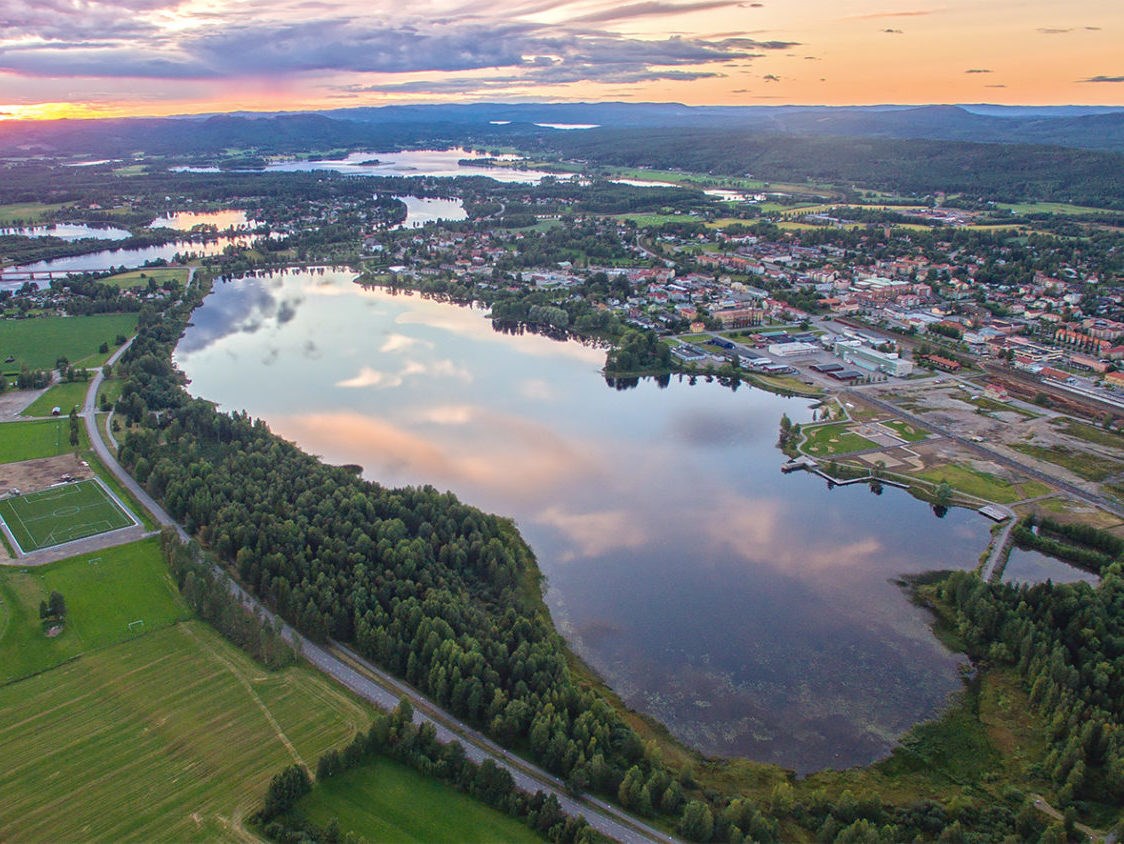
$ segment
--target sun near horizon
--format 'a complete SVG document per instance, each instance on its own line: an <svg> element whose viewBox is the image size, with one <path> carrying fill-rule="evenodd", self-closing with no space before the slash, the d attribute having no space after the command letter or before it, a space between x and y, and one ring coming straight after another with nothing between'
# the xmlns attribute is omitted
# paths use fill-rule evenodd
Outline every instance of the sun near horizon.
<svg viewBox="0 0 1124 844"><path fill-rule="evenodd" d="M601 0L516 0L503 4L482 0L470 7L452 0L427 0L411 5L341 0L328 7L296 1L136 0L134 9L104 0L48 8L25 5L6 13L0 43L0 120L88 119L250 111L303 111L413 103L610 101L683 103L689 105L834 105L994 103L1004 105L1124 106L1124 59L1119 47L1124 29L1124 5L1115 0L1083 0L1062 6L1047 0L980 4L970 0L950 0L942 5L868 0L763 0L688 0L611 4Z"/></svg>

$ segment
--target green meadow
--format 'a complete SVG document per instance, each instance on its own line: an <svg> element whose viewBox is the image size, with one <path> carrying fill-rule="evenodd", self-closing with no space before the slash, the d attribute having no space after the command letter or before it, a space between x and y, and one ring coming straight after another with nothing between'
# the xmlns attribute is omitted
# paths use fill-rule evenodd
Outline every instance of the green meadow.
<svg viewBox="0 0 1124 844"><path fill-rule="evenodd" d="M134 313L65 317L46 317L0 320L0 361L13 356L14 362L3 364L3 372L18 372L22 365L32 369L53 369L59 357L66 357L72 365L90 367L101 366L115 349L114 339L119 335L130 336L136 331L138 316ZM109 343L109 353L98 352L102 343Z"/></svg>
<svg viewBox="0 0 1124 844"><path fill-rule="evenodd" d="M69 441L70 430L67 416L60 416L59 418L24 422L11 422L0 424L0 464L57 456L74 450ZM79 449L88 448L88 440L84 425L80 425Z"/></svg>
<svg viewBox="0 0 1124 844"><path fill-rule="evenodd" d="M300 667L272 673L260 667L201 622L189 621L162 628L130 641L90 652L59 667L0 688L0 831L0 841L154 841L257 840L245 825L260 804L269 781L282 767L298 762L313 766L322 752L345 743L369 722L368 711L319 675Z"/></svg>
<svg viewBox="0 0 1124 844"><path fill-rule="evenodd" d="M50 388L42 395L22 411L22 415L28 417L41 417L50 416L53 407L59 407L61 415L67 416L72 408L82 410L89 385L88 381L75 381L56 384Z"/></svg>
<svg viewBox="0 0 1124 844"><path fill-rule="evenodd" d="M322 827L335 818L342 833L351 832L369 841L407 844L411 842L455 842L461 844L485 844L489 842L530 842L541 841L531 830L518 821L459 792L450 785L425 776L393 759L377 758L369 763L315 785L313 791L298 803L298 811Z"/></svg>
<svg viewBox="0 0 1124 844"><path fill-rule="evenodd" d="M87 651L134 638L191 616L164 566L157 538L153 538L37 567L2 567L0 575L0 684L46 670ZM53 590L62 593L67 605L67 616L61 634L48 639L38 615L39 605ZM130 629L129 624L135 621L144 621Z"/></svg>

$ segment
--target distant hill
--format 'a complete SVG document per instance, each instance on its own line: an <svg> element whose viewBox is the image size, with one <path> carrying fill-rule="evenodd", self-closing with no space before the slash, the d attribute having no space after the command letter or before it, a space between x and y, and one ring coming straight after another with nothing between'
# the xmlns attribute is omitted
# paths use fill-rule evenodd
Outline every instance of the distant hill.
<svg viewBox="0 0 1124 844"><path fill-rule="evenodd" d="M591 124L607 128L692 128L735 129L754 133L844 137L948 140L1006 144L1039 144L1124 152L1124 108L1066 107L1016 107L968 105L830 107L800 106L690 107L674 103L604 103L421 105L342 109L315 113L233 114L174 118L0 123L0 152L117 155L139 150L155 154L215 152L227 148L253 147L280 152L329 146L392 145L441 141L486 143L528 136L547 136L560 131L535 124Z"/></svg>
<svg viewBox="0 0 1124 844"><path fill-rule="evenodd" d="M688 107L680 104L572 103L438 105L348 109L321 113L237 114L152 119L34 122L0 122L0 155L14 157L38 155L122 158L138 153L244 168L270 154L358 149L378 152L412 146L487 146L505 144L603 163L679 168L735 175L751 172L773 180L815 180L919 194L953 192L994 199L1045 199L1124 208L1124 109L1005 109L984 106L770 107ZM569 131L542 124L592 125L597 128Z"/></svg>

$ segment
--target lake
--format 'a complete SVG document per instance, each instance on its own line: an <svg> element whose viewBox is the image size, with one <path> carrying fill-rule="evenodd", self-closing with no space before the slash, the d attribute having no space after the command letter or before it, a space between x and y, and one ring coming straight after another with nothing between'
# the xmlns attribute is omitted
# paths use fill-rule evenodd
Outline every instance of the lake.
<svg viewBox="0 0 1124 844"><path fill-rule="evenodd" d="M44 237L54 237L71 242L83 239L112 240L120 240L130 237L129 230L111 227L95 227L82 224L74 224L60 223L48 225L25 227L0 227L0 235L16 235L33 238Z"/></svg>
<svg viewBox="0 0 1124 844"><path fill-rule="evenodd" d="M401 177L423 176L440 177L485 176L501 182L535 184L551 174L502 166L470 166L462 164L462 160L491 158L485 154L455 148L450 150L410 150L394 152L357 152L338 160L297 160L268 164L265 169L269 171L290 172L329 170L354 175Z"/></svg>
<svg viewBox="0 0 1124 844"><path fill-rule="evenodd" d="M784 457L775 446L781 413L800 423L811 418L809 403L743 387L735 392L716 383L642 382L635 389L611 390L600 375L604 351L533 335L496 333L483 312L407 295L359 288L347 272L295 272L221 283L196 312L175 354L194 394L265 419L274 431L334 464L362 464L367 478L389 485L431 483L485 509L513 517L538 557L551 615L570 644L631 706L663 721L677 737L709 754L750 757L805 771L867 763L886 755L907 728L938 713L959 685L962 658L947 651L932 637L927 614L911 604L894 579L931 568L971 568L989 539L987 520L959 508L938 520L928 506L891 487L876 497L865 485L829 489L821 479L801 473L780 474Z"/></svg>
<svg viewBox="0 0 1124 844"><path fill-rule="evenodd" d="M75 273L101 271L117 267L136 268L144 266L146 262L162 259L170 261L178 254L191 254L206 256L221 254L227 246L232 244L242 246L248 245L250 239L246 237L219 237L206 242L176 241L160 245L130 249L104 250L81 255L57 258L11 268L19 272L71 272Z"/></svg>
<svg viewBox="0 0 1124 844"><path fill-rule="evenodd" d="M430 222L443 221L457 221L467 219L467 214L460 199L426 198L410 196L398 196L394 198L403 202L407 209L407 215L400 228L419 228Z"/></svg>
<svg viewBox="0 0 1124 844"><path fill-rule="evenodd" d="M214 226L218 231L251 229L257 227L257 221L249 220L245 212L240 210L222 210L207 212L172 212L158 217L149 224L149 228L168 228L180 231L190 231L196 226L201 225Z"/></svg>

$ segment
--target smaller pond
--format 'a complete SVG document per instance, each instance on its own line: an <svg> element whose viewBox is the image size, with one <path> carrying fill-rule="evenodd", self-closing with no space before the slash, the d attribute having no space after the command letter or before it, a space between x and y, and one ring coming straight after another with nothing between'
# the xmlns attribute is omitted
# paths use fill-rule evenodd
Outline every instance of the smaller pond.
<svg viewBox="0 0 1124 844"><path fill-rule="evenodd" d="M408 207L406 220L398 227L408 229L419 228L430 222L443 221L457 221L467 219L467 214L460 199L426 198L411 196L395 196Z"/></svg>
<svg viewBox="0 0 1124 844"><path fill-rule="evenodd" d="M14 235L33 238L46 237L53 237L70 242L86 239L109 240L113 241L122 240L130 236L130 232L124 229L109 227L95 227L82 224L72 224L62 223L58 224L26 227L0 227L0 236L10 236Z"/></svg>
<svg viewBox="0 0 1124 844"><path fill-rule="evenodd" d="M210 212L173 212L158 217L149 224L149 228L168 228L180 231L191 231L194 227L202 225L213 226L219 231L252 229L258 225L257 221L248 219L245 211L237 210L223 210Z"/></svg>
<svg viewBox="0 0 1124 844"><path fill-rule="evenodd" d="M1009 559L1003 574L1003 582L1015 584L1034 584L1043 583L1049 580L1055 583L1068 583L1085 582L1095 586L1100 582L1099 576L1071 565L1063 561L1034 550L1022 549L1016 547L1011 549Z"/></svg>

